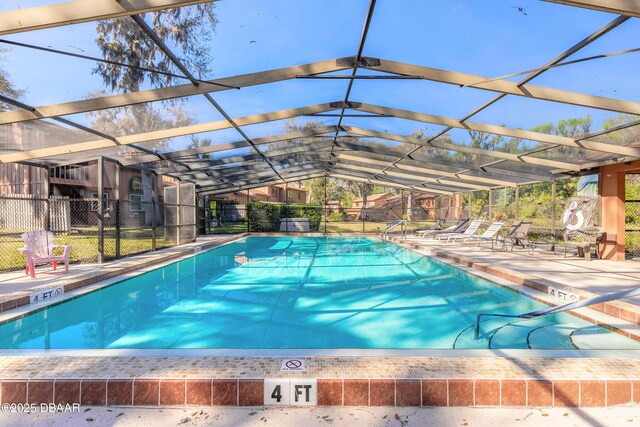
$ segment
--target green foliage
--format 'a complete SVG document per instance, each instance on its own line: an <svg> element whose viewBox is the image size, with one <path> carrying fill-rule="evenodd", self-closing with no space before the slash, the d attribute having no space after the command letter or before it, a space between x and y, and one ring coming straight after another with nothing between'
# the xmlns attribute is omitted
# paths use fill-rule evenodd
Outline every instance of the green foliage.
<svg viewBox="0 0 640 427"><path fill-rule="evenodd" d="M184 64L195 76L204 76L209 72L208 67L211 61L209 50L211 34L216 24L213 2L188 7L163 10L152 13L150 26L161 40L175 46L179 49L178 55ZM144 67L170 73L182 74L146 33L129 17L98 21L96 28L96 42L106 60ZM170 85L174 77L153 73L148 73L137 69L102 63L98 63L93 71L102 77L105 85L112 90L130 92L138 90L147 77L153 87L161 87Z"/></svg>
<svg viewBox="0 0 640 427"><path fill-rule="evenodd" d="M345 219L345 214L340 212L333 212L328 216L327 220L331 222L337 222L344 221Z"/></svg>
<svg viewBox="0 0 640 427"><path fill-rule="evenodd" d="M309 222L310 231L318 231L322 217L322 207L313 205L297 204L284 204L257 202L250 202L247 206L247 213L249 224L249 232L268 232L279 231L280 227L280 222L282 218L307 218Z"/></svg>

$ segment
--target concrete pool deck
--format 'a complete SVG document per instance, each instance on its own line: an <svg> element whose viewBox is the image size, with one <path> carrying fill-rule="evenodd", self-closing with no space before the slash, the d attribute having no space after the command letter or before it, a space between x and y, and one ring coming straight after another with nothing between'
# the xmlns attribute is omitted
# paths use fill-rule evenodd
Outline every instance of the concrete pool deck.
<svg viewBox="0 0 640 427"><path fill-rule="evenodd" d="M4 403L79 403L85 405L123 405L146 406L169 405L226 405L251 406L267 404L274 381L289 385L294 381L308 381L315 388L315 405L376 406L485 406L576 407L629 405L640 404L640 351L578 352L483 350L427 352L410 356L391 352L387 355L355 351L353 355L332 354L331 349L314 355L312 351L276 350L273 354L223 355L205 350L189 355L170 350L135 351L121 350L60 351L35 351L8 350L0 352L0 400ZM520 272L525 283L532 276L537 280L591 293L606 293L629 288L640 275L640 265L595 260L588 263L575 257L566 259L538 252L534 256L517 252L501 252L409 239L401 242L425 253L431 251L444 259L486 272L485 266L492 267L502 280L518 279L513 272ZM201 239L190 245L92 267L73 266L79 270L63 277L74 292L74 281L81 285L91 273L94 281L107 271L116 277L122 269L135 270L149 265L152 255L163 257L152 261L158 263L193 253L193 246L210 247L236 239L228 237ZM288 358L298 358L305 361L305 371L282 372L282 362ZM16 274L0 276L0 284L35 283ZM38 286L47 287L60 284L58 276L50 277L44 274Z"/></svg>

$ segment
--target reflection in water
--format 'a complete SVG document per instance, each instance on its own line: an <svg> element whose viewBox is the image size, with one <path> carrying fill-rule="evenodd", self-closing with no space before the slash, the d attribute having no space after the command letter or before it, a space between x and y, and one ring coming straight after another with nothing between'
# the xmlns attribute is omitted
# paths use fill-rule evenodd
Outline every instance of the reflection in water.
<svg viewBox="0 0 640 427"><path fill-rule="evenodd" d="M477 313L488 309L511 314L540 308L538 303L455 269L391 244L365 238L319 237L251 237L241 242L226 245L0 326L0 347L9 348L451 348L458 334L473 322ZM584 322L567 315L558 319L572 327L584 327ZM563 341L544 339L562 348Z"/></svg>

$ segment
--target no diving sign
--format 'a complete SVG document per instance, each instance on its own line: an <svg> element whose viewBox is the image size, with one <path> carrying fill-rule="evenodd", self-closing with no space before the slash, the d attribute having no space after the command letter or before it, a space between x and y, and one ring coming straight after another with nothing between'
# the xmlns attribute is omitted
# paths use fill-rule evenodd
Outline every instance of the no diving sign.
<svg viewBox="0 0 640 427"><path fill-rule="evenodd" d="M303 359L283 359L281 367L281 371L305 371L305 360Z"/></svg>

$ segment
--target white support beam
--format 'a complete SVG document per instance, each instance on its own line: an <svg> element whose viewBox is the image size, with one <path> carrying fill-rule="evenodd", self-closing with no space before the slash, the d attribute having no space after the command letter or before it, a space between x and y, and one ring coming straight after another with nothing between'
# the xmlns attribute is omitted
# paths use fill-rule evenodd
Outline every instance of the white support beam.
<svg viewBox="0 0 640 427"><path fill-rule="evenodd" d="M175 8L211 2L214 0L85 0L75 1L22 9L0 13L0 35L5 35L86 22L116 18L129 15L140 14L165 9Z"/></svg>
<svg viewBox="0 0 640 427"><path fill-rule="evenodd" d="M612 154L631 156L640 158L640 149L631 147L620 146L589 140L582 140L578 141L567 137L495 125L466 121L462 122L454 118L404 110L362 103L359 103L356 110L377 114L388 115L399 118L410 120L462 129L473 130L493 134L558 145L567 146L580 149L580 148Z"/></svg>
<svg viewBox="0 0 640 427"><path fill-rule="evenodd" d="M440 179L405 173L395 171L391 169L384 171L380 169L369 166L365 166L358 164L354 164L346 159L348 161L342 161L332 164L345 168L374 174L379 177L387 174L391 178L395 177L409 181L414 181L415 185L419 185L423 183L429 183L440 184L444 186L454 187L458 187L458 191L473 190L489 190L491 187L460 181L452 181L445 179ZM363 161L356 158L355 162L361 162Z"/></svg>
<svg viewBox="0 0 640 427"><path fill-rule="evenodd" d="M110 140L102 139L85 142L18 152L9 154L0 155L0 163L9 163L44 158L59 155L88 151L120 145L128 145L212 131L231 128L231 124L225 120L187 126L129 135L116 138L116 143ZM233 119L238 126L243 126L296 117L307 114L330 111L335 108L328 103L261 114Z"/></svg>
<svg viewBox="0 0 640 427"><path fill-rule="evenodd" d="M196 190L199 195L207 195L223 194L236 191L252 189L274 184L286 183L285 181L280 179L268 180L258 181L254 183L245 185L240 185L216 189L214 190ZM304 174L286 179L287 182L297 181L325 176L325 171L324 170L316 172L310 171L304 173Z"/></svg>
<svg viewBox="0 0 640 427"><path fill-rule="evenodd" d="M333 177L356 182L361 182L384 186L391 188L404 189L410 189L414 191L419 192L431 194L436 194L449 195L454 193L450 192L418 187L402 185L395 183L383 180L372 178L364 178L347 171L341 171L338 173L330 173L330 176Z"/></svg>
<svg viewBox="0 0 640 427"><path fill-rule="evenodd" d="M431 172L426 172L426 169L412 168L413 171L401 172L402 168L392 167L383 172L383 168L390 166L388 162L373 160L347 154L338 153L334 155L341 160L345 160L334 164L341 165L345 167L381 175L387 175L413 181L417 184L425 182L430 182L457 187L461 187L460 192L464 189L471 190L488 190L493 187L462 181L467 177L452 175L460 179L460 181L455 181L422 175L416 172L428 173L434 175L442 175L441 171ZM369 166L354 165L348 161L370 164L368 165L378 165L380 169ZM470 177L471 181L474 178Z"/></svg>
<svg viewBox="0 0 640 427"><path fill-rule="evenodd" d="M519 181L510 180L490 172L482 171L478 166L467 164L460 162L447 162L436 159L429 161L421 159L416 159L410 160L404 159L395 165L396 168L405 170L430 174L438 174L441 176L452 177L486 183L496 186L515 186ZM347 143L338 141L336 146L350 149L349 155L357 156L368 160L372 158L368 155L363 153L358 153L359 149L375 155L389 157L395 159L403 154L386 150L374 149L359 144ZM469 172L479 172L486 176L471 175ZM391 166L393 160L389 160L386 166ZM463 170L470 170L464 173ZM369 148L369 150L364 150L365 148ZM545 177L540 177L541 180Z"/></svg>
<svg viewBox="0 0 640 427"><path fill-rule="evenodd" d="M323 127L319 127L281 134L253 139L254 144L257 146L297 139L302 139L310 137L319 136L328 133L332 133L337 130L337 126L327 126ZM225 151L240 148L248 147L251 145L245 140L235 142L219 144L191 149L163 153L163 157L169 159L173 159L191 156L211 153ZM122 159L122 165L128 165L137 164L150 162L158 160L156 156L146 155L142 155L129 159Z"/></svg>
<svg viewBox="0 0 640 427"><path fill-rule="evenodd" d="M180 85L115 95L105 96L37 107L35 111L23 110L8 111L0 113L0 124L5 124L52 117L89 112L99 110L184 97L229 90L227 87L202 83L197 86L190 83ZM349 67L336 65L336 59L294 66L212 80L210 82L241 88L293 79L298 75L324 73L342 70Z"/></svg>
<svg viewBox="0 0 640 427"><path fill-rule="evenodd" d="M516 82L500 79L496 80L487 77L420 66L385 60L380 60L380 66L366 67L373 70L404 75L419 76L427 80L502 93L506 94L587 107L637 115L640 115L640 103L636 102L603 97L527 84L520 85ZM625 3L632 3L638 4L638 0L626 0ZM611 0L603 0L607 2Z"/></svg>
<svg viewBox="0 0 640 427"><path fill-rule="evenodd" d="M640 16L640 1L636 0L543 0L548 2L583 8L627 16L639 18Z"/></svg>
<svg viewBox="0 0 640 427"><path fill-rule="evenodd" d="M580 165L575 164L568 162L564 162L509 153L494 150L490 150L475 148L437 141L433 141L429 143L419 138L394 134L366 129L351 126L343 128L350 133L359 135L373 137L393 141L436 148L468 154L490 157L550 168L577 171L581 169Z"/></svg>

